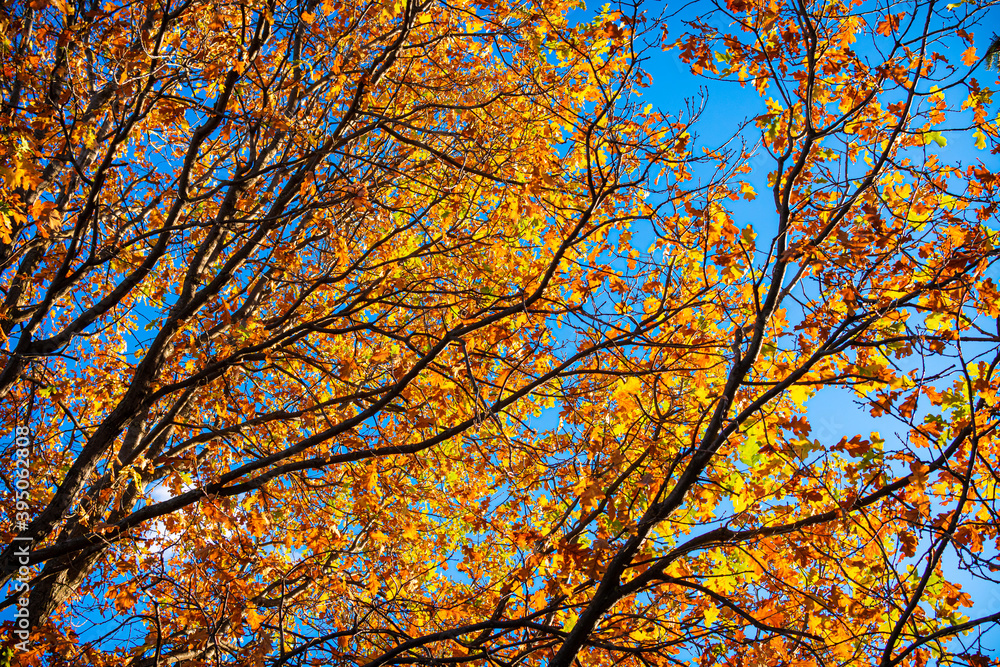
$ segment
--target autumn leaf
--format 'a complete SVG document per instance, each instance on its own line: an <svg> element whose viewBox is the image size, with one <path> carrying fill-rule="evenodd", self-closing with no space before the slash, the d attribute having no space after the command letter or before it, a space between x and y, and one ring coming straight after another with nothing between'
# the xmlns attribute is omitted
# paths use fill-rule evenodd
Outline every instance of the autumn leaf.
<svg viewBox="0 0 1000 667"><path fill-rule="evenodd" d="M10 663L150 667L159 664L387 666L406 663L487 665L904 665L982 663L956 640L994 622L981 608L997 569L1000 349L997 333L1000 182L984 151L971 164L962 137L982 152L999 134L1000 100L975 66L993 3L870 5L728 1L656 9L619 2L591 7L563 0L243 4L200 0L88 5L39 0L0 6L4 92L0 106L0 412L5 422L0 503L7 613L28 623L28 638L2 658Z"/></svg>

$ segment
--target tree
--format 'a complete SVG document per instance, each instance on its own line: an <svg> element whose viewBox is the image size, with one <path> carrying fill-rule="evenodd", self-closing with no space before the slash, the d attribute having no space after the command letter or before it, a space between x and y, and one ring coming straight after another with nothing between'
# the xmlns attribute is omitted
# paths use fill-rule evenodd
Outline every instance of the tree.
<svg viewBox="0 0 1000 667"><path fill-rule="evenodd" d="M3 5L3 115L0 406L7 432L30 433L30 488L20 522L13 437L2 465L4 610L28 609L30 640L7 622L13 664L186 665L606 664L869 665L990 664L981 635L1000 615L979 612L957 579L991 583L997 569L998 378L997 179L980 157L998 152L996 116L973 35L990 8L977 2L781 3L732 0L667 31L668 10L624 2L584 14L561 0L534 0L511 7L488 0L248 3L235 0L35 1ZM652 62L661 45L705 76L756 90L765 111L720 141L698 135L698 104L671 115L648 103L661 89ZM806 411L833 393L851 396L885 426L877 433L813 434ZM18 546L30 540L30 568L20 592Z"/></svg>

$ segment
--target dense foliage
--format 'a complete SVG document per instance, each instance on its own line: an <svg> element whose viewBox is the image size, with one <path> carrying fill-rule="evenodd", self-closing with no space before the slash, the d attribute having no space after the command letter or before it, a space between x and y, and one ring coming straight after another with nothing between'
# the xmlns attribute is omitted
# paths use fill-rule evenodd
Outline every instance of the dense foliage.
<svg viewBox="0 0 1000 667"><path fill-rule="evenodd" d="M990 665L988 630L1000 617L978 604L998 570L1000 291L997 284L998 131L986 3L737 0L679 8L627 3L587 9L558 0L497 3L492 0L264 0L30 0L1 5L0 414L5 434L0 480L5 663L28 665L491 665L866 665ZM759 96L761 113L723 127L698 125L704 107L671 94L670 58L709 82L708 104L725 104L727 91ZM851 398L880 424L813 431L810 419ZM17 437L30 443L29 492L19 495Z"/></svg>

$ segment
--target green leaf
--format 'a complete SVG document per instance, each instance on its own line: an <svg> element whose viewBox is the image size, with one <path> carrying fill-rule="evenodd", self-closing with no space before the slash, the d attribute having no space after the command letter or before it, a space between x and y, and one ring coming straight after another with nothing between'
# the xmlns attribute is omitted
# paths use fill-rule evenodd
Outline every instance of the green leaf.
<svg viewBox="0 0 1000 667"><path fill-rule="evenodd" d="M935 131L923 133L924 146L928 144L932 141L940 147L946 147L947 141L941 132Z"/></svg>
<svg viewBox="0 0 1000 667"><path fill-rule="evenodd" d="M759 455L760 445L757 440L750 438L745 438L742 442L737 445L738 454L741 461L745 464L752 467L759 463L761 458Z"/></svg>

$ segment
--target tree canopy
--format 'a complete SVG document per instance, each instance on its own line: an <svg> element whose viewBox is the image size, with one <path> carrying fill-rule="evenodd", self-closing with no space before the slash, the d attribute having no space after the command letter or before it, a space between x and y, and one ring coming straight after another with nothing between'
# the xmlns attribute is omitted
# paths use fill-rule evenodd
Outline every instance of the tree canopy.
<svg viewBox="0 0 1000 667"><path fill-rule="evenodd" d="M998 523L1000 311L996 155L999 149L989 2L754 0L676 7L637 1L590 7L562 0L281 0L29 0L1 5L0 410L5 432L0 470L5 665L443 666L901 666L997 664L984 634L1000 616L973 603L1000 572ZM847 423L844 437L809 425L833 398L853 400L880 430ZM698 120L736 87L759 100L759 112L721 127ZM672 95L671 57L707 83L707 101Z"/></svg>

